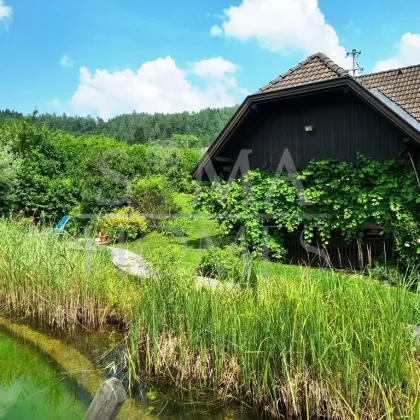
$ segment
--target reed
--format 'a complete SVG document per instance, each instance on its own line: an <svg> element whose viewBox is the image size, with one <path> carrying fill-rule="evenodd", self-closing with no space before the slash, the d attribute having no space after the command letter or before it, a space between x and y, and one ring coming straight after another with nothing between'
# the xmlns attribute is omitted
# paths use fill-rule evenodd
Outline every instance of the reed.
<svg viewBox="0 0 420 420"><path fill-rule="evenodd" d="M273 278L260 280L252 289L239 288L235 291L198 289L193 279L167 270L158 271L153 283L145 285L141 298L135 303L133 324L130 330L131 364L146 377L159 377L171 381L180 389L211 389L222 401L241 400L273 418L390 418L414 418L419 412L419 386L417 354L406 322L418 317L418 299L403 288L388 288L332 272L301 268L301 275L294 279Z"/></svg>
<svg viewBox="0 0 420 420"><path fill-rule="evenodd" d="M135 285L125 276L120 276L110 260L105 249L94 252L75 248L75 241L55 235L41 234L38 230L15 227L6 221L0 220L0 310L6 313L33 317L40 321L59 328L69 330L81 325L86 328L97 328L112 317L121 321L130 319L131 309L131 301L135 294Z"/></svg>
<svg viewBox="0 0 420 420"><path fill-rule="evenodd" d="M362 276L352 276L304 267L271 277L257 275L252 287L240 286L232 290L225 288L211 289L198 286L190 272L178 268L183 265L165 249L165 255L157 255L153 278L140 280L118 275L104 249L94 253L74 249L74 241L49 235L38 236L36 231L16 227L5 221L0 221L0 309L15 315L25 315L59 328L70 330L81 325L85 328L97 328L113 318L129 327L127 338L127 364L132 379L163 379L182 391L193 390L224 402L239 399L272 418L420 418L418 348L413 341L408 323L420 325L420 306L418 294L410 293L402 283L395 287L385 287Z"/></svg>

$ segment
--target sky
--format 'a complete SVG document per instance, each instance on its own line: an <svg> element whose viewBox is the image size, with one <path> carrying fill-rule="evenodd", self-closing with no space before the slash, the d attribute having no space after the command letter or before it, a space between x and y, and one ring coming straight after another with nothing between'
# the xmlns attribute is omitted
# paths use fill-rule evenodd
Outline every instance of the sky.
<svg viewBox="0 0 420 420"><path fill-rule="evenodd" d="M366 73L420 63L420 2L416 0L357 0L341 2L334 0L114 0L0 0L0 109L11 109L30 114L36 107L41 112L87 115L108 119L120 113L197 111L204 108L234 105L313 53L324 52L337 63L348 69L352 65L345 57L347 52L354 48L363 52L358 60Z"/></svg>

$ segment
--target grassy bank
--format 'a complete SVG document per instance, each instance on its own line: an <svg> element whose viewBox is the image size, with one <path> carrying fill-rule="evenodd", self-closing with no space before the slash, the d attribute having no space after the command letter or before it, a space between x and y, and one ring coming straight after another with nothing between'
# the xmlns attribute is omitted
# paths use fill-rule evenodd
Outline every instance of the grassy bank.
<svg viewBox="0 0 420 420"><path fill-rule="evenodd" d="M156 283L147 285L143 298L135 304L133 327L130 331L133 357L142 372L172 380L177 386L187 388L192 385L213 390L222 400L237 399L246 401L271 416L279 418L285 413L290 416L341 418L393 418L404 416L410 418L419 414L418 391L418 367L409 330L404 322L416 319L418 306L404 290L377 287L362 281L333 273L302 269L301 275L292 281L279 278L260 280L256 290L239 290L228 293L216 290L198 290L192 280L176 276L163 269Z"/></svg>
<svg viewBox="0 0 420 420"><path fill-rule="evenodd" d="M86 328L97 328L112 317L122 320L130 318L132 301L135 296L135 285L129 278L120 275L111 263L106 250L98 249L93 252L75 249L74 241L54 235L44 234L40 236L36 229L22 229L15 227L4 221L0 221L0 312L35 317L42 322L65 329L70 329L80 325Z"/></svg>
<svg viewBox="0 0 420 420"><path fill-rule="evenodd" d="M418 384L419 370L416 351L407 323L420 324L420 306L418 297L402 288L390 288L352 276L299 267L273 276L263 275L253 289L238 288L232 291L198 288L191 273L176 269L183 265L176 255L168 250L155 250L153 259L155 276L150 279L139 280L119 275L103 251L92 253L73 249L73 242L50 236L35 237L35 231L26 231L0 221L0 298L2 311L34 317L59 328L98 328L108 320L117 318L130 327L127 337L128 360L132 377L144 377L167 381L180 390L195 389L221 401L240 400L271 416L347 418L418 418L420 413Z"/></svg>

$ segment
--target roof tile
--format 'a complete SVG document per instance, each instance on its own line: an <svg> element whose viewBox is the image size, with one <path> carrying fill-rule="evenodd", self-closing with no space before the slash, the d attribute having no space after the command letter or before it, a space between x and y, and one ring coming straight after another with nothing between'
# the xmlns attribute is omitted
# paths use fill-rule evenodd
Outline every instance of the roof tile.
<svg viewBox="0 0 420 420"><path fill-rule="evenodd" d="M355 79L368 89L375 88L379 90L390 99L402 107L415 118L420 121L420 65L408 67L376 73L357 76ZM258 93L262 93L274 91L282 89L336 78L348 75L348 72L336 64L324 54L320 53L316 53L306 59L259 90Z"/></svg>
<svg viewBox="0 0 420 420"><path fill-rule="evenodd" d="M286 88L294 86L326 80L349 74L348 72L336 64L324 54L320 53L317 53L312 55L285 73L281 75L259 90L259 93L263 93Z"/></svg>
<svg viewBox="0 0 420 420"><path fill-rule="evenodd" d="M368 89L376 88L393 101L402 107L415 118L420 121L420 65L417 65L408 67L375 73L355 77L361 84Z"/></svg>

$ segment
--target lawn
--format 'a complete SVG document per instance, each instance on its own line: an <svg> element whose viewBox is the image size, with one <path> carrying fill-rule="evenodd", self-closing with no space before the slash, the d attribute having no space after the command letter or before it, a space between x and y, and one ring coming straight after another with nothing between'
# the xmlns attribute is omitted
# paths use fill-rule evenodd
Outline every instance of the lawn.
<svg viewBox="0 0 420 420"><path fill-rule="evenodd" d="M226 245L227 243L216 222L207 215L203 214L193 214L193 208L192 204L193 196L189 194L176 194L176 200L181 208L181 212L185 234L172 236L154 229L139 240L118 245L141 255L148 261L154 261L158 258L165 259L165 255L175 255L177 263L176 268L189 275L194 275L203 254L209 247ZM269 279L273 283L287 281L295 281L300 278L310 278L322 282L327 270L310 267L285 264L262 260L255 262L257 272L260 279ZM389 293L399 299L403 293L407 308L407 321L413 324L420 325L420 306L418 294L410 292L405 288L391 288ZM357 280L369 284L372 289L383 289L383 284L367 273L363 274L351 274L344 272L335 272L335 276L344 282Z"/></svg>
<svg viewBox="0 0 420 420"><path fill-rule="evenodd" d="M165 251L178 254L180 260L182 260L183 268L189 273L193 274L199 263L203 252L210 246L219 244L222 238L216 223L204 215L198 215L192 216L193 209L191 203L193 196L186 194L176 194L177 204L181 205L182 223L186 232L182 233L168 234L168 232L164 232L153 230L137 241L131 242L121 245L125 248L137 253L142 256L147 260L153 260L153 255L160 254Z"/></svg>
<svg viewBox="0 0 420 420"><path fill-rule="evenodd" d="M166 251L177 254L179 259L182 263L182 267L187 273L194 274L197 267L205 250L212 246L216 246L226 244L226 240L219 229L217 223L207 215L203 214L193 214L192 200L194 196L187 194L177 194L176 197L177 204L181 206L181 219L186 232L176 235L168 235L167 233L153 230L137 241L125 243L120 246L139 254L147 260L153 260L155 255ZM301 275L303 267L288 265L265 261L261 261L258 265L258 272L265 277L270 277L281 276L284 278L294 278Z"/></svg>

